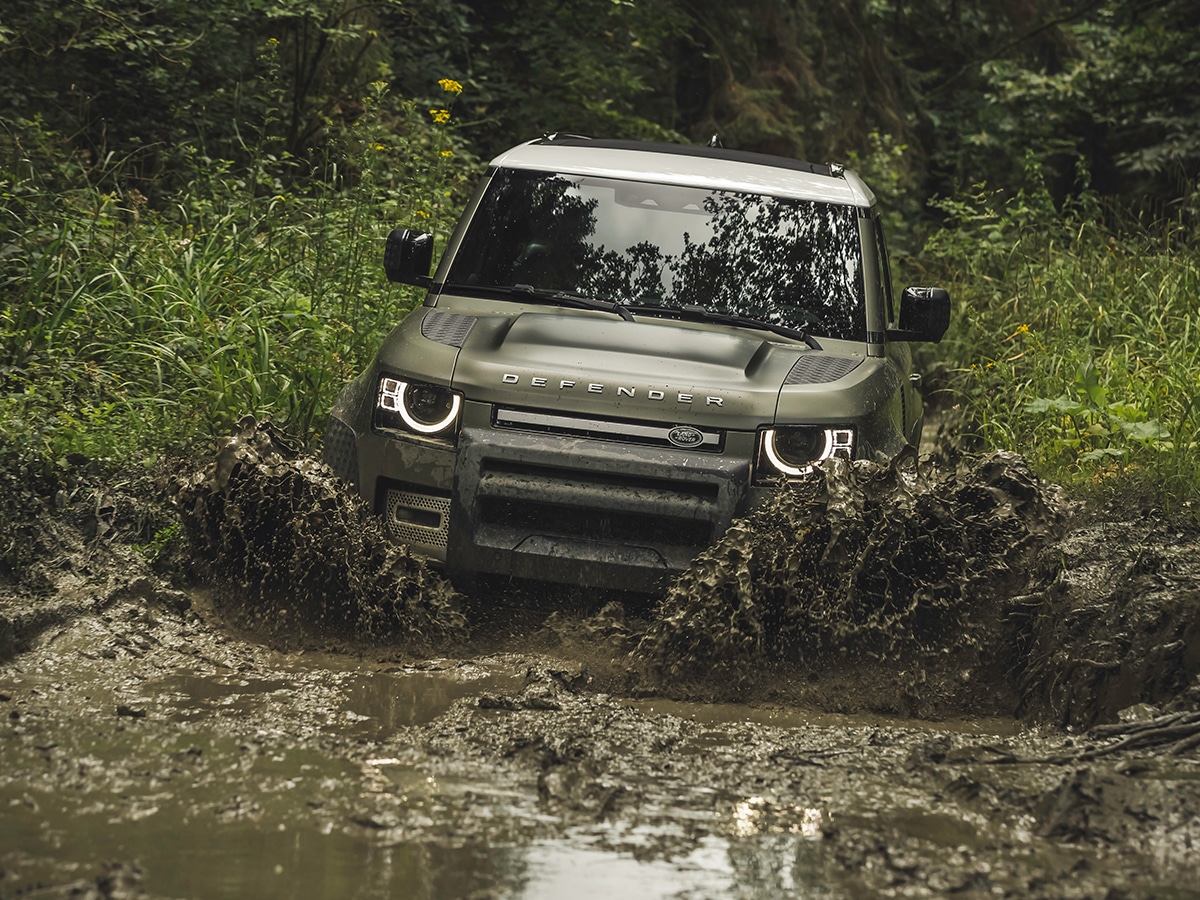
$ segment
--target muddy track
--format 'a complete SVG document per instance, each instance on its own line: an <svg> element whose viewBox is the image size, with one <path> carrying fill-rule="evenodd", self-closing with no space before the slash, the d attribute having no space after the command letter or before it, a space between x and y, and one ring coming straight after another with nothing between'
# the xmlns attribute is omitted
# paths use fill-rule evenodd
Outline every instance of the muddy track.
<svg viewBox="0 0 1200 900"><path fill-rule="evenodd" d="M463 597L385 535L319 464L271 430L248 422L214 461L187 462L159 475L99 472L84 464L53 483L6 473L0 543L0 897L291 897L812 896L1186 896L1197 882L1200 796L1200 541L1192 529L1146 514L1125 522L1098 519L1037 482L1017 456L991 456L942 470L836 466L739 523L655 604L594 603L564 592Z"/></svg>

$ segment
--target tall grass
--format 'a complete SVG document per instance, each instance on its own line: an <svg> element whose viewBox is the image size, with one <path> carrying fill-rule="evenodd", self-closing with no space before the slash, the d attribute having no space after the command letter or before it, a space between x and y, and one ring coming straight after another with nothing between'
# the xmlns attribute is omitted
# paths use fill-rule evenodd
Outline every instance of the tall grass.
<svg viewBox="0 0 1200 900"><path fill-rule="evenodd" d="M435 123L409 103L391 107L402 119L385 130L377 118L365 117L329 154L306 168L277 154L269 139L258 142L248 167L194 157L195 180L155 209L137 189L124 186L117 162L88 167L34 122L1 123L0 142L0 438L8 448L51 462L72 454L105 457L147 456L219 434L244 413L271 418L305 437L318 430L339 386L363 367L382 337L419 300L416 291L388 284L380 266L384 236L398 223L433 231L443 242L455 216L455 188L466 176L444 121ZM376 110L382 95L365 99Z"/></svg>
<svg viewBox="0 0 1200 900"><path fill-rule="evenodd" d="M978 189L973 195L939 202L951 223L929 240L924 258L933 266L932 278L947 281L957 302L953 325L941 351L949 402L962 404L969 429L982 445L1023 452L1044 475L1096 496L1137 498L1200 513L1200 326L1200 245L1179 220L1144 225L1128 222L1115 224L1093 195L1086 193L1062 209L1056 208L1031 164L1024 187L1009 194Z"/></svg>

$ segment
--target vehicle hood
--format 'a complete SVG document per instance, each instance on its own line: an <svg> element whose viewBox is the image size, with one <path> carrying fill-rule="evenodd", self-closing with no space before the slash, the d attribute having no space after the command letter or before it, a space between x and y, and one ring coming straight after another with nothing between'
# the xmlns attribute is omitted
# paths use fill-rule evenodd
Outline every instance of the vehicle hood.
<svg viewBox="0 0 1200 900"><path fill-rule="evenodd" d="M595 416L714 425L725 428L754 428L774 418L780 390L803 359L809 367L832 358L845 361L840 370L850 372L862 360L837 356L753 331L647 318L632 322L590 313L538 312L476 318L461 345L451 385L472 400L504 405Z"/></svg>

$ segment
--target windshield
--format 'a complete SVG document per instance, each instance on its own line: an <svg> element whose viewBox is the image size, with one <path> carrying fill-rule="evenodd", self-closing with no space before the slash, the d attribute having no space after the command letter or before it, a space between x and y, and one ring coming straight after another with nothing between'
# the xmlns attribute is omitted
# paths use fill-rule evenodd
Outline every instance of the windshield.
<svg viewBox="0 0 1200 900"><path fill-rule="evenodd" d="M834 338L866 340L862 267L856 212L854 207L737 192L521 170L500 170L493 176L455 256L447 280L458 285L493 289L527 285L539 291L561 291L645 308L648 313L679 307L696 307L715 313L738 315Z"/></svg>

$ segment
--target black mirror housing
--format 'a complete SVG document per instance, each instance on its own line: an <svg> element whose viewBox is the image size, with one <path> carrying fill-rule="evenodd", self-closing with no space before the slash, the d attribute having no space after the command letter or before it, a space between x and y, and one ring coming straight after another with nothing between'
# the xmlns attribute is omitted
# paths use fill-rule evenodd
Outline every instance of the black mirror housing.
<svg viewBox="0 0 1200 900"><path fill-rule="evenodd" d="M416 232L406 228L395 228L387 237L384 253L384 267L388 280L395 283L404 283L427 287L432 283L430 275L433 253L433 234Z"/></svg>
<svg viewBox="0 0 1200 900"><path fill-rule="evenodd" d="M940 341L948 327L950 319L950 296L945 289L933 287L908 287L902 292L900 303L899 328L887 330L887 339L899 341Z"/></svg>

